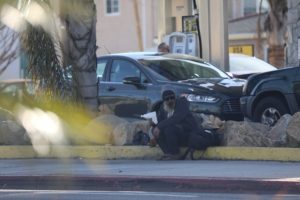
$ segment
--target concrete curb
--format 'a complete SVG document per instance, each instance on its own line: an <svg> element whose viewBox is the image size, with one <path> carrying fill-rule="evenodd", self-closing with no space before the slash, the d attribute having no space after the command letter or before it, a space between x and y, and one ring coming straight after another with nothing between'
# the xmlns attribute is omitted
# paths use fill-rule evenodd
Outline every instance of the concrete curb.
<svg viewBox="0 0 300 200"><path fill-rule="evenodd" d="M4 189L26 189L41 190L45 189L64 190L98 190L121 191L134 191L179 192L205 192L209 191L213 192L248 193L278 193L278 192L286 194L300 194L300 181L287 181L278 179L239 179L225 178L195 177L191 178L183 177L165 177L161 176L157 177L153 176L100 176L96 177L88 176L0 176L0 186Z"/></svg>
<svg viewBox="0 0 300 200"><path fill-rule="evenodd" d="M117 159L155 159L162 155L161 151L158 147L152 148L145 146L113 146L109 145L99 146L36 146L35 147L29 146L0 146L0 159L22 159L26 158L30 159L35 158L76 158L80 157L82 158L110 160ZM194 154L197 159L201 154L201 159L231 160L255 160L278 161L289 161L300 162L300 148L279 148L257 147L209 147L204 153L199 151Z"/></svg>

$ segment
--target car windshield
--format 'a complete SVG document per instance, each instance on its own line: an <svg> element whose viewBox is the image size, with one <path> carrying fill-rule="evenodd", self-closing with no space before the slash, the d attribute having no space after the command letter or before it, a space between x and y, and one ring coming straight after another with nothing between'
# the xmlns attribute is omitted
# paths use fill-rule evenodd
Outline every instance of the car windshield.
<svg viewBox="0 0 300 200"><path fill-rule="evenodd" d="M139 60L140 63L146 66L158 75L156 76L158 80L163 80L167 79L171 81L177 81L198 78L230 78L227 74L215 67L207 63L200 63L188 60L176 59L149 59L147 60Z"/></svg>

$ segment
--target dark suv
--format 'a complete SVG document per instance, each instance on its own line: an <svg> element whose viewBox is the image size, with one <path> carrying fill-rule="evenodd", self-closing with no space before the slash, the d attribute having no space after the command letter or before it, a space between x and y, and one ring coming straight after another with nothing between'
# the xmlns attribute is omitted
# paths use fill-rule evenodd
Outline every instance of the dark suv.
<svg viewBox="0 0 300 200"><path fill-rule="evenodd" d="M106 104L114 110L117 116L130 118L137 117L148 112L156 109L161 103L161 93L164 87L168 85L172 87L178 95L185 96L190 103L190 108L193 112L200 113L213 114L225 120L244 120L240 108L239 100L242 93L242 88L245 82L244 80L230 78L226 73L206 62L198 58L184 55L170 54L161 55L157 54L128 53L128 54L109 55L98 58L97 73L100 80L99 89L99 99L101 104Z"/></svg>
<svg viewBox="0 0 300 200"><path fill-rule="evenodd" d="M243 89L243 96L240 101L243 113L247 117L254 121L261 122L267 124L271 126L275 124L281 116L287 113L292 114L299 111L300 99L300 67L290 67L260 74L254 75L249 78Z"/></svg>

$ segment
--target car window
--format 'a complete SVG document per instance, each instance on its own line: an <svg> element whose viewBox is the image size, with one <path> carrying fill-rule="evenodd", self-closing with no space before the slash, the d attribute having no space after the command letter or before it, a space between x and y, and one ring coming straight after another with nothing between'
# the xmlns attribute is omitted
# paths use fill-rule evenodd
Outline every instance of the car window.
<svg viewBox="0 0 300 200"><path fill-rule="evenodd" d="M98 60L97 63L97 77L101 78L99 79L101 80L103 76L104 71L108 61L107 59L100 59L102 60Z"/></svg>
<svg viewBox="0 0 300 200"><path fill-rule="evenodd" d="M211 78L218 77L218 75L215 71L205 67L202 68L202 73L203 77L207 78Z"/></svg>
<svg viewBox="0 0 300 200"><path fill-rule="evenodd" d="M156 59L157 60L142 60L138 61L145 65L152 70L171 81L175 81L191 79L196 78L230 78L225 73L213 66L208 64L195 62L193 61L188 60L172 59L164 59L160 60Z"/></svg>
<svg viewBox="0 0 300 200"><path fill-rule="evenodd" d="M141 71L132 63L128 61L124 60L113 60L112 66L110 74L110 81L113 82L122 82L124 78L129 77L141 77ZM142 82L147 82L145 76L142 76Z"/></svg>

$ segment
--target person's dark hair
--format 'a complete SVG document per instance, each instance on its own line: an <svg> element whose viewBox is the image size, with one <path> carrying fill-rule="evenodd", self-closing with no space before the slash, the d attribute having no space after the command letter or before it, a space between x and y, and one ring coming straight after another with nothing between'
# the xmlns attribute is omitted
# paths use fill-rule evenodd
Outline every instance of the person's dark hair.
<svg viewBox="0 0 300 200"><path fill-rule="evenodd" d="M158 47L158 52L162 52L169 53L170 51L169 46L164 42L163 42L159 44Z"/></svg>
<svg viewBox="0 0 300 200"><path fill-rule="evenodd" d="M176 96L174 91L170 90L165 90L164 92L163 90L162 97L163 102L164 101L170 98L174 98L174 100Z"/></svg>

